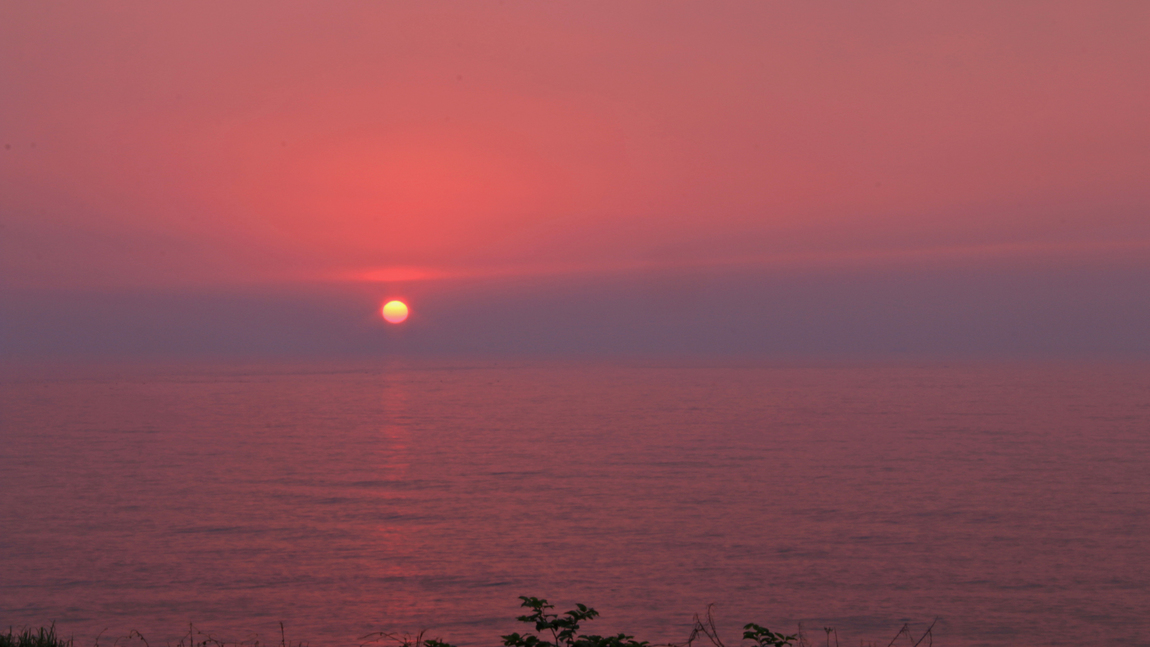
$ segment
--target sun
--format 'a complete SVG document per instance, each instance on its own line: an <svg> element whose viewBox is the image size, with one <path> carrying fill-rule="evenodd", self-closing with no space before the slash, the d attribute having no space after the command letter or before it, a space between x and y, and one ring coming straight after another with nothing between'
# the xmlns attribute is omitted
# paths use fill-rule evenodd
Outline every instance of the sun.
<svg viewBox="0 0 1150 647"><path fill-rule="evenodd" d="M385 320L393 324L398 324L403 322L407 319L409 312L408 306L404 302L397 300L391 300L382 307L382 315Z"/></svg>

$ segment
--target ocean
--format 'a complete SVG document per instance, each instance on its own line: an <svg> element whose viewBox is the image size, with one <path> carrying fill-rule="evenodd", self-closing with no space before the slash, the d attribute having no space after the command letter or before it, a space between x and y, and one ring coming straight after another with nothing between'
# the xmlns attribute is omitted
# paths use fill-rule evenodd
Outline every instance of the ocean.
<svg viewBox="0 0 1150 647"><path fill-rule="evenodd" d="M561 611L584 602L602 613L584 628L602 634L622 631L656 643L682 642L709 604L728 645L739 645L742 624L753 622L824 644L832 626L843 644L888 643L906 622L918 636L932 621L934 645L1150 645L1150 365L1117 363L851 364L843 365L434 361L368 363L127 365L6 372L0 386L0 622L5 628L54 624L83 647L140 632L152 647L176 641L193 626L219 639L279 642L281 621L288 641L318 646L358 646L369 632L419 632L463 646L500 644L499 635L518 631L519 595L546 597Z"/></svg>

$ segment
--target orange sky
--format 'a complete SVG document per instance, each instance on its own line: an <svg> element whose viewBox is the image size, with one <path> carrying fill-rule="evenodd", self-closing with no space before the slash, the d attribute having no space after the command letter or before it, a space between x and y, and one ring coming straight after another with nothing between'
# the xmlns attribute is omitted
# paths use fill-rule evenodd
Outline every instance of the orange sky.
<svg viewBox="0 0 1150 647"><path fill-rule="evenodd" d="M579 2L241 3L5 3L0 14L0 264L4 287L138 287L371 280L400 285L411 280L743 265L947 258L977 262L986 255L1094 255L1150 259L1150 4L1138 1L916 2Z"/></svg>

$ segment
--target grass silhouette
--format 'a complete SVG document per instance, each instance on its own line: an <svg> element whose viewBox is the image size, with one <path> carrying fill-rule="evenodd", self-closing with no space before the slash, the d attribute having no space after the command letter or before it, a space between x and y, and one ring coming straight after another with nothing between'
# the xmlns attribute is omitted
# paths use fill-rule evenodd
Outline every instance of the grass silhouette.
<svg viewBox="0 0 1150 647"><path fill-rule="evenodd" d="M10 628L7 634L0 633L0 647L73 647L71 638L65 640L56 635L54 623L46 628L42 627L34 631L30 629L25 629L17 634Z"/></svg>
<svg viewBox="0 0 1150 647"><path fill-rule="evenodd" d="M610 636L586 634L581 631L583 623L598 617L598 611L583 604L561 614L554 612L554 606L545 599L520 595L521 605L530 612L517 618L531 629L502 636L502 647L658 647L623 633ZM308 647L302 642L292 643L287 640L284 626L281 621L279 642L263 643L257 638L231 642L219 639L190 625L177 644L168 643L166 647ZM753 622L743 626L742 640L753 642L753 647L820 647L805 634L800 624L795 634L778 633ZM11 627L7 634L0 633L0 647L73 647L73 640L59 637L53 624L46 628L24 629L17 633ZM361 636L359 647L377 647L381 644L396 647L455 647L439 638L426 638L424 630L415 635L381 632ZM691 633L684 643L669 643L665 647L728 647L721 639L712 614L712 606L708 606L704 615L695 615ZM917 639L908 625L904 625L885 647L894 647L895 643L909 647L933 647L933 621ZM126 636L115 640L112 647L126 647L135 640L143 647L152 647L139 631L132 631ZM838 633L834 628L824 627L826 647L839 647ZM860 641L860 647L884 647L881 643L865 643ZM101 647L98 636L93 647Z"/></svg>

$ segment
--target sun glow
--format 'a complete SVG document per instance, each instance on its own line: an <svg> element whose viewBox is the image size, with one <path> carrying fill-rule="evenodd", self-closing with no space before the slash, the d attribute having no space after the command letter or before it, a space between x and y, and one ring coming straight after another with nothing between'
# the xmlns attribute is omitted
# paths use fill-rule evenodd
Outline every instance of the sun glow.
<svg viewBox="0 0 1150 647"><path fill-rule="evenodd" d="M404 302L397 300L393 300L386 303L382 308L382 315L385 320L393 324L398 324L403 322L407 319L409 312L408 306Z"/></svg>

